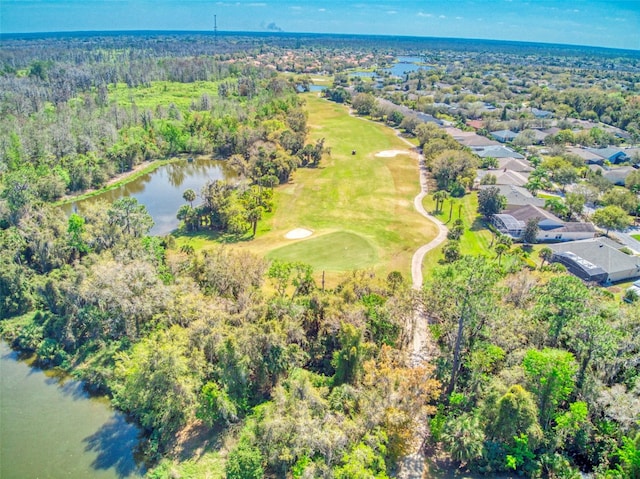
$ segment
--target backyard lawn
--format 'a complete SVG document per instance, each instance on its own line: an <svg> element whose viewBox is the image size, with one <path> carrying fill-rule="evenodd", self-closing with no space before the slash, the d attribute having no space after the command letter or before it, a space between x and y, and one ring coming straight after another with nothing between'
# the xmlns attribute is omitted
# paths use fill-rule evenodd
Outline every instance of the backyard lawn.
<svg viewBox="0 0 640 479"><path fill-rule="evenodd" d="M435 203L431 194L426 196L423 201L423 205L426 211L434 215L446 224L450 228L455 220L460 216L464 223L465 231L460 240L461 255L478 255L483 254L495 257L493 251L489 249L492 237L492 233L482 225L482 216L477 213L477 192L467 193L463 198L454 198L452 210L450 199L445 200L442 212L435 213ZM430 277L430 271L438 265L443 256L442 250L444 243L428 253L425 257L423 264L423 274L426 280ZM448 219L451 211L451 220Z"/></svg>

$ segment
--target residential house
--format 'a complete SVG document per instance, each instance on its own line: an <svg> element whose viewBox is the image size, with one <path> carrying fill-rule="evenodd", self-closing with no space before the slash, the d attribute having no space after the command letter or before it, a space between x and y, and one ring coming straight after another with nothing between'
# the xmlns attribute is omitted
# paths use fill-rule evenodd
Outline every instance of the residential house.
<svg viewBox="0 0 640 479"><path fill-rule="evenodd" d="M583 159L586 164L592 164L603 165L605 160L602 156L591 152L589 149L585 149L580 147L567 147L567 152L571 154L575 155Z"/></svg>
<svg viewBox="0 0 640 479"><path fill-rule="evenodd" d="M475 154L482 158L492 157L498 159L504 158L513 159L519 159L521 160L525 158L524 156L509 148L502 145L494 144L495 145L481 146L470 146Z"/></svg>
<svg viewBox="0 0 640 479"><path fill-rule="evenodd" d="M500 131L496 131L490 132L491 136L501 143L511 142L512 141L517 137L517 133L512 132L514 131L506 130L498 130Z"/></svg>
<svg viewBox="0 0 640 479"><path fill-rule="evenodd" d="M603 172L602 175L605 178L610 182L615 185L621 186L625 186L626 177L632 172L637 170L631 166L623 166L625 167L613 168Z"/></svg>
<svg viewBox="0 0 640 479"><path fill-rule="evenodd" d="M522 187L510 185L480 185L478 189L486 189L492 187L497 187L502 195L507 199L507 209L515 209L522 206L531 205L542 207L544 206L545 200L534 196L526 189Z"/></svg>
<svg viewBox="0 0 640 479"><path fill-rule="evenodd" d="M467 126L468 126L477 130L484 128L484 121L482 120L467 120L466 122Z"/></svg>
<svg viewBox="0 0 640 479"><path fill-rule="evenodd" d="M549 119L553 117L553 112L536 108L532 107L531 112L536 118L541 119Z"/></svg>
<svg viewBox="0 0 640 479"><path fill-rule="evenodd" d="M552 245L549 247L554 251L552 261L564 264L571 273L586 281L593 281L606 284L627 280L640 277L640 257L628 255L599 239L591 239L589 240L577 241L569 243Z"/></svg>
<svg viewBox="0 0 640 479"><path fill-rule="evenodd" d="M447 127L443 129L450 135L459 143L464 146L472 148L482 147L489 146L496 146L501 145L497 142L477 134L474 132L466 132L456 128L452 127Z"/></svg>
<svg viewBox="0 0 640 479"><path fill-rule="evenodd" d="M532 129L533 133L533 143L537 145L545 144L544 143L546 139L546 138L550 136L550 134L543 130L537 129Z"/></svg>
<svg viewBox="0 0 640 479"><path fill-rule="evenodd" d="M599 156L605 160L610 162L614 164L623 162L629 159L624 151L618 148L612 147L608 147L606 148L585 148L585 150L591 153Z"/></svg>
<svg viewBox="0 0 640 479"><path fill-rule="evenodd" d="M499 231L510 236L516 240L520 239L524 231L526 224L531 218L538 218L538 233L536 238L538 242L549 242L572 241L594 238L596 233L595 227L591 223L571 222L565 222L551 213L537 206L529 204L518 208L507 210L500 214L493 215L492 222Z"/></svg>
<svg viewBox="0 0 640 479"><path fill-rule="evenodd" d="M483 177L490 174L496 177L496 185L509 185L523 187L528 181L528 173L522 173L510 170L478 170L477 175L477 182L480 183Z"/></svg>
<svg viewBox="0 0 640 479"><path fill-rule="evenodd" d="M518 159L511 157L504 158L498 158L498 168L504 170L509 170L524 173L529 173L535 170L529 161L522 159Z"/></svg>

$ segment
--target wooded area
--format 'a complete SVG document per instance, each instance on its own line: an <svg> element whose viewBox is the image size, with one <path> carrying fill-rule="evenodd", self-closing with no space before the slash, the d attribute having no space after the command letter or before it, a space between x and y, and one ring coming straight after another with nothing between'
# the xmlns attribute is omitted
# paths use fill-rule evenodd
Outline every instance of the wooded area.
<svg viewBox="0 0 640 479"><path fill-rule="evenodd" d="M640 478L640 303L622 303L605 290L587 284L551 265L533 271L521 262L501 264L500 257L464 256L436 267L421 291L412 290L402 271L379 277L370 271L349 271L332 290L316 283L310 266L298 262L270 261L224 244L202 251L176 247L174 237L148 237L154 219L132 197L93 206L68 217L51 203L67 195L103 185L108 179L143 162L180 154L204 153L227 160L244 182L210 182L201 193L202 203L194 206L195 192L185 192L185 205L178 213L187 230L210 229L238 234L253 231L264 213L275 207L270 190L287 181L298 167L317 167L328 152L323 141L308 142L305 106L297 92L309 80L252 62L267 47L239 48L210 55L211 39L186 45L172 38L157 41L143 37L91 43L85 48L63 42L16 41L0 53L0 330L15 348L37 354L38 365L61 368L82 379L90 390L108 393L117 407L130 414L146 432L145 449L153 478L173 477L186 434L218 445L205 452L224 458L224 470L211 471L213 477L384 478L394 474L401 459L421 445L434 460L445 455L459 469L492 475L505 472L531 477L578 478L581 470L599 478ZM475 159L445 137L423 128L416 128L437 184L467 188L476 168ZM423 320L429 325L427 351L412 351L414 333ZM207 91L180 103L176 98L198 84ZM159 90L149 103L140 94L149 86ZM613 120L626 122L623 112Z"/></svg>

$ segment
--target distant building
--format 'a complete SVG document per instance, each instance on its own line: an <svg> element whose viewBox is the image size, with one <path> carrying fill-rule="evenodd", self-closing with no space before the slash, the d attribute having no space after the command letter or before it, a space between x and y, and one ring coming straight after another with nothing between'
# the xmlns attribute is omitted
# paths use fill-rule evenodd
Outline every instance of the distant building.
<svg viewBox="0 0 640 479"><path fill-rule="evenodd" d="M452 127L448 127L444 130L455 139L459 143L464 146L468 147L473 148L488 146L497 146L501 145L498 142L477 134L474 132L466 132L456 128Z"/></svg>
<svg viewBox="0 0 640 479"><path fill-rule="evenodd" d="M531 109L531 113L537 118L542 119L548 119L553 117L553 112L536 108L532 107Z"/></svg>
<svg viewBox="0 0 640 479"><path fill-rule="evenodd" d="M498 159L504 158L517 159L524 159L524 156L511 149L507 147L502 145L494 144L495 145L481 146L470 146L475 154L482 158L492 157Z"/></svg>
<svg viewBox="0 0 640 479"><path fill-rule="evenodd" d="M575 155L583 159L586 164L592 164L603 165L605 160L602 156L591 152L590 149L586 149L579 147L568 147L567 150L568 153Z"/></svg>
<svg viewBox="0 0 640 479"><path fill-rule="evenodd" d="M611 163L618 163L626 161L629 159L624 151L618 148L612 147L605 148L585 148L585 150L593 154L598 156Z"/></svg>
<svg viewBox="0 0 640 479"><path fill-rule="evenodd" d="M498 131L494 131L490 133L493 138L502 143L510 142L514 140L517 136L517 133L514 132L509 130L500 130Z"/></svg>
<svg viewBox="0 0 640 479"><path fill-rule="evenodd" d="M591 240L578 241L550 246L554 253L551 261L560 263L566 266L569 272L586 281L592 281L605 284L629 280L640 276L640 257L632 256L626 254L598 239L589 239Z"/></svg>

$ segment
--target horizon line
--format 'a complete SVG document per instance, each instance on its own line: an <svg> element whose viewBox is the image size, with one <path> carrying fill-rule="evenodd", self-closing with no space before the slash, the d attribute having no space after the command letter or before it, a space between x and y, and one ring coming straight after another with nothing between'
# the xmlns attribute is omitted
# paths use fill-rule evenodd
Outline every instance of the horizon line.
<svg viewBox="0 0 640 479"><path fill-rule="evenodd" d="M160 33L201 34L216 35L230 34L234 35L247 34L255 35L294 36L309 35L331 37L361 37L394 38L430 40L452 40L475 41L503 43L512 43L528 45L561 47L570 48L585 48L625 52L640 54L640 48L636 49L614 47L594 45L587 45L564 43L556 43L541 41L462 37L441 37L395 34L378 34L331 32L294 32L262 30L258 31L242 30L205 30L168 30L156 29L116 30L71 30L28 32L0 32L0 37L38 36L67 35L71 36L81 34L108 34L113 35L131 33Z"/></svg>

